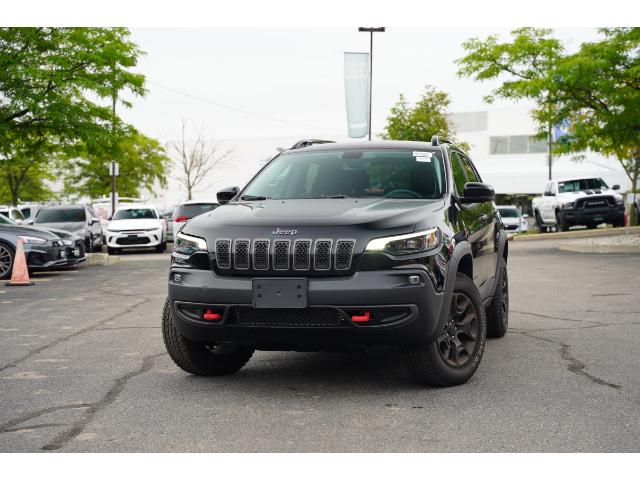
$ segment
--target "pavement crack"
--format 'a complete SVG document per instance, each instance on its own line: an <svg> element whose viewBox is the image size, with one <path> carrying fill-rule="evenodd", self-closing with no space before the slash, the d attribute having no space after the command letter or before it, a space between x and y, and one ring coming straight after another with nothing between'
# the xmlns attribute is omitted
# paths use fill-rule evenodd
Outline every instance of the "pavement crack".
<svg viewBox="0 0 640 480"><path fill-rule="evenodd" d="M130 313L138 307L150 301L147 297L138 296L143 299L120 312L112 315L96 323L59 338L47 344L29 351L24 355L7 364L0 366L0 373L8 368L12 368L34 356L39 354L44 351L77 336L87 332L92 331L97 329L106 323L126 314Z"/></svg>
<svg viewBox="0 0 640 480"><path fill-rule="evenodd" d="M91 404L83 403L75 403L71 404L68 404L41 409L21 415L0 425L0 433L14 431L14 427L33 419L56 411L68 409L76 409L87 408L91 406ZM24 427L27 428L35 428L33 427Z"/></svg>
<svg viewBox="0 0 640 480"><path fill-rule="evenodd" d="M534 335L528 332L520 332L524 335L533 338L551 343L560 346L560 354L562 359L568 362L567 369L571 372L583 376L592 382L596 384L612 388L619 391L623 386L612 383L602 379L585 371L586 365L585 363L572 356L570 345L544 337Z"/></svg>
<svg viewBox="0 0 640 480"><path fill-rule="evenodd" d="M136 370L123 375L115 380L112 386L100 400L90 405L86 410L83 416L78 420L68 429L60 433L50 442L42 447L41 450L50 451L59 450L83 432L86 427L94 418L98 413L113 403L124 390L125 387L130 380L151 370L157 357L167 354L164 352L143 357L141 366Z"/></svg>
<svg viewBox="0 0 640 480"><path fill-rule="evenodd" d="M587 320L570 318L560 317L556 317L537 313L511 310L510 312L513 313L528 315L543 318L562 321L577 322L584 323L588 323L596 325L600 325L603 323Z"/></svg>

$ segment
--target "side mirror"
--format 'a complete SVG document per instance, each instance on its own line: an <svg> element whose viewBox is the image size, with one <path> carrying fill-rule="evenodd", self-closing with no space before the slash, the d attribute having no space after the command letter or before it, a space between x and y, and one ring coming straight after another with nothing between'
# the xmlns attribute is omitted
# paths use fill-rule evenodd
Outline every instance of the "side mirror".
<svg viewBox="0 0 640 480"><path fill-rule="evenodd" d="M239 191L239 187L235 186L236 187L230 187L217 192L217 198L218 202L222 205L227 203L231 200L237 195Z"/></svg>
<svg viewBox="0 0 640 480"><path fill-rule="evenodd" d="M458 200L462 203L479 203L490 202L495 199L495 193L492 187L488 184L475 182L467 182L464 187L464 196Z"/></svg>
<svg viewBox="0 0 640 480"><path fill-rule="evenodd" d="M99 219L95 217L94 217L90 219L90 225L94 225L95 223L99 223Z"/></svg>
<svg viewBox="0 0 640 480"><path fill-rule="evenodd" d="M612 186L613 191L614 190L618 190L620 189L620 185L618 184L616 184Z"/></svg>
<svg viewBox="0 0 640 480"><path fill-rule="evenodd" d="M546 196L555 196L555 194L553 192L549 191L545 191L543 195Z"/></svg>

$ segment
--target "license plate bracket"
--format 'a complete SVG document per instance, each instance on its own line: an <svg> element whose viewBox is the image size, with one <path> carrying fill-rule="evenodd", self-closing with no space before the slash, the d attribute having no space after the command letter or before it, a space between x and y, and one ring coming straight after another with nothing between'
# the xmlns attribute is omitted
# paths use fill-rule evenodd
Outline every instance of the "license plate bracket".
<svg viewBox="0 0 640 480"><path fill-rule="evenodd" d="M307 278L261 278L252 280L253 308L307 308Z"/></svg>

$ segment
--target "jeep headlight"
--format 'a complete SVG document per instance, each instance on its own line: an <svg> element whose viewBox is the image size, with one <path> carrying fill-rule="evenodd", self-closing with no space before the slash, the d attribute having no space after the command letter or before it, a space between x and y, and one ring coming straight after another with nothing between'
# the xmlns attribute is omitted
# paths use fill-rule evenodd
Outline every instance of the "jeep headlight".
<svg viewBox="0 0 640 480"><path fill-rule="evenodd" d="M408 234L379 238L374 239L369 241L365 250L368 252L386 252L395 255L405 255L425 252L433 249L438 246L440 237L438 228L433 228Z"/></svg>
<svg viewBox="0 0 640 480"><path fill-rule="evenodd" d="M562 208L565 209L573 209L574 207L574 202L572 201L570 202L566 202L562 204Z"/></svg>
<svg viewBox="0 0 640 480"><path fill-rule="evenodd" d="M174 244L174 251L187 255L191 255L193 253L197 251L208 251L206 241L202 238L181 233L177 233Z"/></svg>
<svg viewBox="0 0 640 480"><path fill-rule="evenodd" d="M617 205L621 205L625 202L624 201L623 197L616 197L616 203Z"/></svg>

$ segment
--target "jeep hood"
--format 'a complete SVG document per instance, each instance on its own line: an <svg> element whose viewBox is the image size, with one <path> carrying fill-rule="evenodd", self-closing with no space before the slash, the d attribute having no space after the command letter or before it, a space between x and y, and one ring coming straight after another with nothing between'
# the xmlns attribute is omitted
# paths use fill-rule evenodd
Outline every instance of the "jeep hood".
<svg viewBox="0 0 640 480"><path fill-rule="evenodd" d="M370 238L412 232L429 226L430 220L434 215L442 215L441 211L445 208L445 200L372 199L360 198L332 199L315 199L271 200L251 202L232 202L190 220L183 228L184 233L201 237L209 241L218 238L268 238ZM275 229L296 231L293 235L282 235L274 234Z"/></svg>

